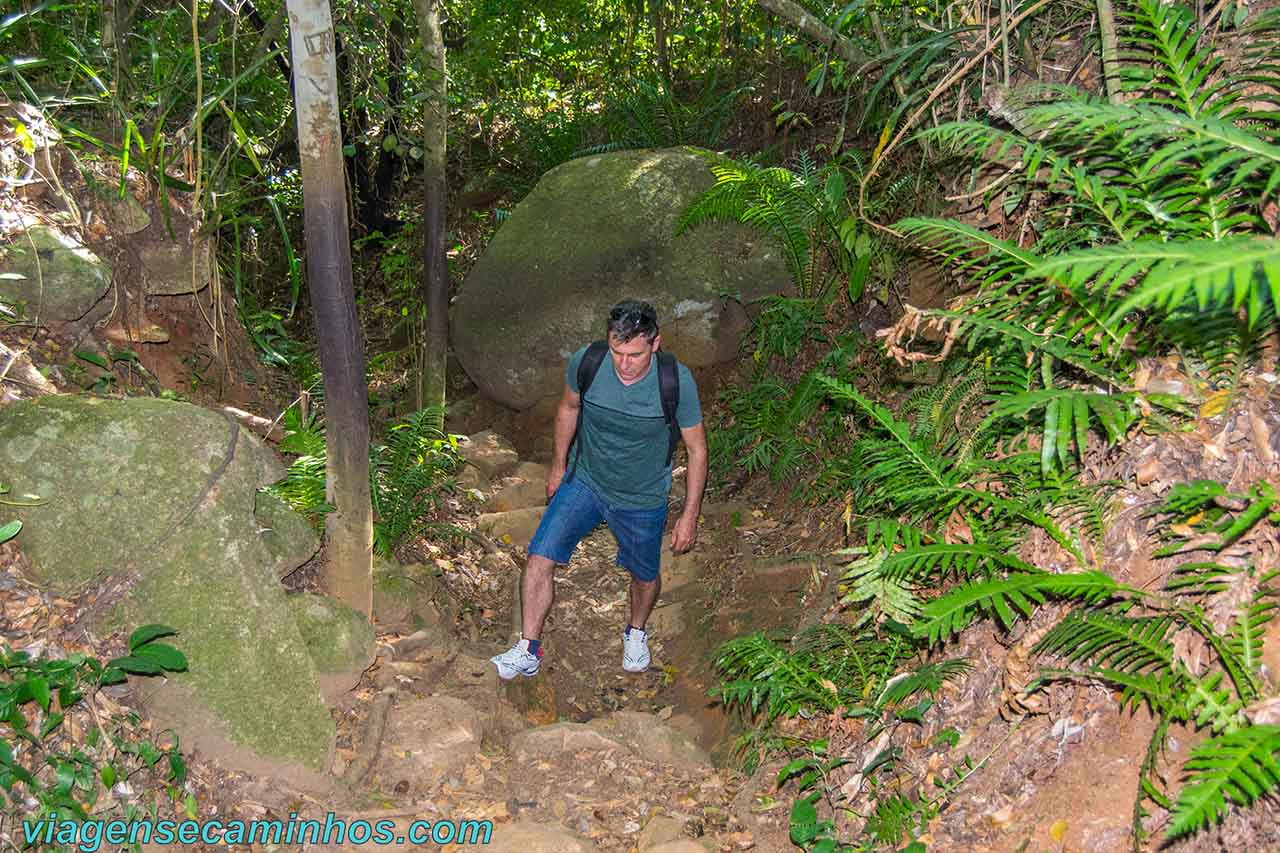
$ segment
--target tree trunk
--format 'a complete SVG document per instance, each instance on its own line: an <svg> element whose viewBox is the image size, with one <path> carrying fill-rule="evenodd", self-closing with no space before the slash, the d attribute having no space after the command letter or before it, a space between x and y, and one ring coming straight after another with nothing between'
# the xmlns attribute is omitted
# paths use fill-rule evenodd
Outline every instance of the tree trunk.
<svg viewBox="0 0 1280 853"><path fill-rule="evenodd" d="M672 94L672 86L673 80L668 49L666 23L662 0L648 0L652 27L654 31L655 47L658 69L668 94Z"/></svg>
<svg viewBox="0 0 1280 853"><path fill-rule="evenodd" d="M1103 71L1105 91L1109 102L1117 105L1123 103L1121 87L1117 29L1114 11L1110 0L1097 0L1097 9L1099 24L1100 54Z"/></svg>
<svg viewBox="0 0 1280 853"><path fill-rule="evenodd" d="M307 269L325 391L327 459L327 501L336 508L325 517L328 548L324 580L327 593L369 616L372 608L372 513L370 496L368 398L362 339L355 307L348 236L349 232L339 119L333 27L328 0L288 0L300 160L304 194L304 221Z"/></svg>
<svg viewBox="0 0 1280 853"><path fill-rule="evenodd" d="M399 222L389 215L392 205L396 183L402 168L402 159L395 148L389 149L384 144L378 147L378 157L371 186L372 194L368 202L364 220L370 228L389 234L400 226ZM398 14L393 14L389 23L387 43L387 60L389 69L399 69L405 66L405 36L403 24ZM403 108L403 75L392 73L387 82L387 102L396 117ZM403 129L396 120L386 123L384 134L388 131L401 135Z"/></svg>
<svg viewBox="0 0 1280 853"><path fill-rule="evenodd" d="M445 50L439 21L439 0L414 0L426 73L430 89L425 104L424 129L424 266L425 278L422 295L426 310L425 325L419 344L419 366L416 389L417 408L444 405L446 394L446 359L448 340L449 282L445 244L447 118L448 112Z"/></svg>

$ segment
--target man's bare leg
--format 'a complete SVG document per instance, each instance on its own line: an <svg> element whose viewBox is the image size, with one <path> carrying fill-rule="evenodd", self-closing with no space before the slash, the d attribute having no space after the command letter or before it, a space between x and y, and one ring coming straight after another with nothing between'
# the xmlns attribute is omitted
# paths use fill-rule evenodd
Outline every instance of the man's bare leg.
<svg viewBox="0 0 1280 853"><path fill-rule="evenodd" d="M632 627L643 630L659 595L661 588L661 581L660 576L652 581L641 581L632 576L630 590L630 619L629 623Z"/></svg>
<svg viewBox="0 0 1280 853"><path fill-rule="evenodd" d="M553 576L555 565L554 561L542 556L530 554L528 558L522 582L522 634L525 639L540 640L541 632L554 600Z"/></svg>

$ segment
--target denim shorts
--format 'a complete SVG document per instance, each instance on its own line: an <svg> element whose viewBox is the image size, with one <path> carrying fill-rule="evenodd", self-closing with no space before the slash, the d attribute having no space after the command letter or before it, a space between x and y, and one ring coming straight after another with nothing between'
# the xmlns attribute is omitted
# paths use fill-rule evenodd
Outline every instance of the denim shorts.
<svg viewBox="0 0 1280 853"><path fill-rule="evenodd" d="M618 545L617 564L628 571L638 581L649 582L658 578L661 558L661 550L668 506L639 510L610 507L578 477L562 482L552 498L528 548L530 554L544 557L562 565L568 564L577 543L602 522L606 522Z"/></svg>

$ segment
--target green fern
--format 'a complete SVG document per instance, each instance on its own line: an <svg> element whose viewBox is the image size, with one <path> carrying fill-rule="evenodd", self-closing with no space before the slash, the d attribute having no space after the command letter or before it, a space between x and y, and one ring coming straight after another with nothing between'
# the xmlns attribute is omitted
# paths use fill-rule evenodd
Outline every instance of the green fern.
<svg viewBox="0 0 1280 853"><path fill-rule="evenodd" d="M1036 647L1037 654L1060 655L1074 662L1087 661L1095 667L1137 674L1164 676L1174 673L1177 667L1169 638L1175 624L1173 617L1130 617L1103 611L1077 611L1068 615L1045 636Z"/></svg>
<svg viewBox="0 0 1280 853"><path fill-rule="evenodd" d="M443 413L439 407L431 407L414 413L389 429L385 445L375 445L371 451L371 492L374 515L374 549L383 556L390 557L398 544L406 537L421 531L424 519L433 510L445 477L457 464L455 440L444 435L439 428Z"/></svg>
<svg viewBox="0 0 1280 853"><path fill-rule="evenodd" d="M964 224L945 220L907 219L897 227L979 283L978 292L965 311L933 313L962 321L970 345L986 345L1010 335L1030 349L1052 355L1061 364L1124 387L1135 356L1181 337L1190 352L1198 348L1180 332L1190 315L1240 313L1246 336L1237 348L1238 329L1196 327L1208 362L1238 364L1252 332L1274 324L1280 297L1280 246L1260 211L1280 187L1280 145L1275 144L1275 114L1248 112L1245 86L1274 90L1280 82L1272 64L1260 62L1246 75L1222 74L1220 58L1185 8L1148 0L1139 0L1129 34L1135 99L1119 105L1068 90L1042 88L1010 93L1006 111L1015 131L971 121L943 125L929 135L941 143L1016 165L1010 192L1042 192L1051 198L1038 246L1024 248ZM1074 402L1044 405L1045 432L1070 432L1047 427L1091 413ZM1068 446L1045 447L1045 461L1067 461ZM1226 350L1214 343L1226 335ZM1274 35L1262 39L1274 48Z"/></svg>
<svg viewBox="0 0 1280 853"><path fill-rule="evenodd" d="M966 583L925 604L924 619L914 626L915 633L934 645L965 629L979 612L993 614L1007 629L1017 620L1017 612L1029 617L1035 607L1051 596L1093 603L1114 595L1119 589L1115 580L1101 572L1091 571L1059 575L1037 572L1020 574L1001 579Z"/></svg>
<svg viewBox="0 0 1280 853"><path fill-rule="evenodd" d="M1179 837L1221 819L1229 809L1228 802L1247 807L1265 794L1280 786L1280 766L1275 759L1280 747L1280 726L1260 725L1244 728L1213 737L1194 749L1184 768L1189 780L1180 793L1166 835L1167 839Z"/></svg>
<svg viewBox="0 0 1280 853"><path fill-rule="evenodd" d="M1230 645L1231 653L1238 659L1243 670L1248 673L1253 682L1254 693L1261 692L1257 679L1262 669L1263 636L1265 627L1275 615L1277 605L1270 591L1263 589L1250 600L1240 605L1231 628Z"/></svg>
<svg viewBox="0 0 1280 853"><path fill-rule="evenodd" d="M415 413L389 429L385 443L372 446L370 454L371 501L374 514L374 548L378 554L389 557L403 538L427 529L424 519L432 510L445 478L457 465L455 438L440 434L441 409L429 408ZM324 514L334 509L326 501L327 467L323 425L314 420L303 424L294 412L285 417L286 435L280 447L287 452L305 453L289 464L285 478L267 489L318 525Z"/></svg>
<svg viewBox="0 0 1280 853"><path fill-rule="evenodd" d="M890 575L885 569L888 552L881 550L868 554L866 547L852 550L862 556L845 567L842 577L845 591L839 602L843 607L858 606L858 614L853 623L856 628L885 617L904 624L912 624L922 613L922 603L918 597L919 587L901 576Z"/></svg>
<svg viewBox="0 0 1280 853"><path fill-rule="evenodd" d="M817 253L824 251L824 234L838 225L838 219L833 222L829 204L823 193L826 175L815 168L809 160L801 158L798 172L781 167L763 167L716 157L710 166L717 183L683 213L677 224L677 234L703 221L716 220L736 221L758 228L780 247L800 295L806 297L818 296L824 289L815 277Z"/></svg>

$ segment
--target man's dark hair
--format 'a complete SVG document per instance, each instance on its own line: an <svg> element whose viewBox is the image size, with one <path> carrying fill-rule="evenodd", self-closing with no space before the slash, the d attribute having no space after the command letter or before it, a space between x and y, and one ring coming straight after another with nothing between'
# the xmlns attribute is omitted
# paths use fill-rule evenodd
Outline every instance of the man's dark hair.
<svg viewBox="0 0 1280 853"><path fill-rule="evenodd" d="M653 306L645 302L630 300L626 300L617 304L610 312L607 324L607 334L613 336L623 342L627 342L642 334L647 342L652 342L658 333L657 313Z"/></svg>

